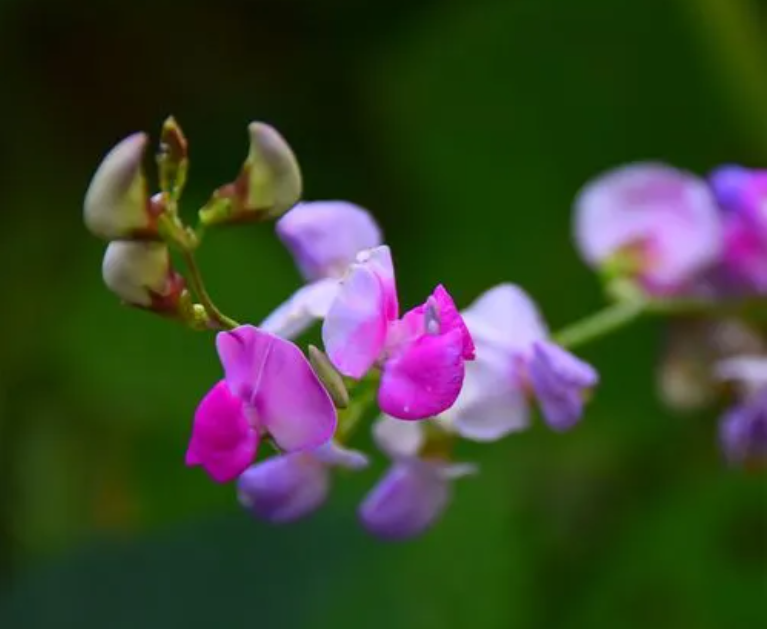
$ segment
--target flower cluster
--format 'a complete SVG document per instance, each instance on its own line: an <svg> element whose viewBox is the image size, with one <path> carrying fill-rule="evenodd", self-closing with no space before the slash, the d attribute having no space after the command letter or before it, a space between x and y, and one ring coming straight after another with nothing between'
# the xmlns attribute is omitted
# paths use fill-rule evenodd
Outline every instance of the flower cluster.
<svg viewBox="0 0 767 629"><path fill-rule="evenodd" d="M309 515L326 501L334 470L366 470L370 456L351 447L356 430L371 418L373 440L391 465L360 505L359 518L366 530L383 539L405 539L423 532L438 520L450 501L453 480L479 473L478 466L459 460L462 441L493 442L528 427L536 411L552 431L567 431L576 425L599 378L595 369L569 351L645 314L707 316L704 331L727 325L740 328L749 299L767 289L767 209L761 209L767 190L767 174L728 166L715 172L707 181L661 164L636 164L600 176L579 192L575 205L575 240L585 261L600 271L611 306L557 333L551 333L533 300L521 287L507 282L489 289L461 310L445 287L438 284L419 306L401 310L392 252L375 220L366 209L347 201L301 201L302 177L292 149L274 129L260 122L249 125L250 151L236 179L214 191L199 213L197 227L185 225L178 210L188 167L187 142L173 118L164 123L157 160L159 191L152 196L141 165L148 141L144 133L129 136L108 153L94 175L85 198L84 217L90 231L109 241L102 271L106 285L126 303L171 318L197 331L216 331L215 343L224 376L201 398L193 419L185 463L200 467L217 483L235 482L240 503L256 517L279 524ZM219 225L274 221L277 236L292 255L305 283L258 325L241 324L221 312L210 297L195 258L204 231ZM710 383L734 379L742 385L742 402L722 419L721 439L728 458L741 464L764 460L767 447L767 359L732 344L709 351ZM322 348L308 346L308 357L295 341L315 324L321 325ZM171 265L171 249L185 262L183 274ZM726 319L717 313L734 303ZM273 453L264 456L263 441Z"/></svg>

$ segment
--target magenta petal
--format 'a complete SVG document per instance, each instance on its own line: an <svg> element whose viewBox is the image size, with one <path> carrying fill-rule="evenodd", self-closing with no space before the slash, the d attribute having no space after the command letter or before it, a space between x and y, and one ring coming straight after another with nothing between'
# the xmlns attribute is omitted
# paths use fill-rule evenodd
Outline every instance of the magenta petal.
<svg viewBox="0 0 767 629"><path fill-rule="evenodd" d="M199 404L195 414L191 437L186 455L186 465L201 465L215 481L222 483L233 480L247 468L254 459L258 443L258 434L246 418L242 401L231 393L225 381L221 380L209 391Z"/></svg>
<svg viewBox="0 0 767 629"><path fill-rule="evenodd" d="M280 447L287 451L311 449L320 446L331 438L335 431L337 418L335 408L330 397L302 352L295 344L264 332L257 331L266 346L258 381L255 386L252 404L259 422L271 435Z"/></svg>
<svg viewBox="0 0 767 629"><path fill-rule="evenodd" d="M250 402L260 379L273 336L262 331L250 325L243 325L231 331L219 333L216 338L217 351L225 373L225 378L231 391L246 403Z"/></svg>
<svg viewBox="0 0 767 629"><path fill-rule="evenodd" d="M378 276L368 268L362 265L354 265L342 283L338 295L334 301L323 323L322 334L325 349L331 361L341 373L349 377L360 378L371 368L379 357L385 344L388 324L384 286Z"/></svg>
<svg viewBox="0 0 767 629"><path fill-rule="evenodd" d="M446 410L454 403L460 392L464 376L464 339L460 330L455 330L443 335L433 335L427 334L410 343L384 364L378 396L379 406L384 413L400 419L422 419L435 416Z"/></svg>

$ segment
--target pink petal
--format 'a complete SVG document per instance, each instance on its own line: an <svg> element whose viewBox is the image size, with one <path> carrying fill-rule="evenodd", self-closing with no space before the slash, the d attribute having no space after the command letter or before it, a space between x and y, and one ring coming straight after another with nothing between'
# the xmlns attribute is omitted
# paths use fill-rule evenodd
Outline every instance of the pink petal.
<svg viewBox="0 0 767 629"><path fill-rule="evenodd" d="M200 402L195 414L191 437L186 455L186 465L201 465L215 481L222 483L233 480L249 466L255 457L259 438L255 429L250 425L244 412L244 406L241 400L231 393L223 379L213 387Z"/></svg>
<svg viewBox="0 0 767 629"><path fill-rule="evenodd" d="M261 329L286 339L297 338L317 321L324 318L329 310L340 289L340 282L335 279L324 279L304 286L294 293L290 298L271 313L260 325Z"/></svg>
<svg viewBox="0 0 767 629"><path fill-rule="evenodd" d="M301 350L293 343L261 331L256 330L263 344L265 348L258 380L254 388L252 403L259 422L271 435L280 447L288 451L312 449L320 446L333 436L337 420L336 411L329 395L321 383Z"/></svg>
<svg viewBox="0 0 767 629"><path fill-rule="evenodd" d="M399 308L394 269L390 250L388 246L383 245L359 253L357 257L357 261L374 273L378 277L382 284L384 293L384 304L387 319L393 321L399 317Z"/></svg>
<svg viewBox="0 0 767 629"><path fill-rule="evenodd" d="M463 311L463 318L476 344L480 346L479 355L484 345L507 352L526 352L533 342L548 337L547 327L533 301L524 290L514 284L503 283L485 292Z"/></svg>
<svg viewBox="0 0 767 629"><path fill-rule="evenodd" d="M384 365L378 396L379 405L382 411L394 417L402 419L422 419L435 416L449 408L455 401L461 389L464 376L464 339L461 331L456 329L443 335L424 335L408 345L400 352L391 357Z"/></svg>
<svg viewBox="0 0 767 629"><path fill-rule="evenodd" d="M323 323L322 336L325 349L331 361L341 373L349 377L360 378L371 368L379 357L385 345L388 323L385 290L382 282L376 274L365 266L357 264L353 266L348 275L343 281L338 295L332 305Z"/></svg>
<svg viewBox="0 0 767 629"><path fill-rule="evenodd" d="M245 402L250 403L260 380L267 356L270 350L272 335L263 332L251 325L243 325L231 331L219 333L216 338L217 351L225 373L225 378L231 391Z"/></svg>

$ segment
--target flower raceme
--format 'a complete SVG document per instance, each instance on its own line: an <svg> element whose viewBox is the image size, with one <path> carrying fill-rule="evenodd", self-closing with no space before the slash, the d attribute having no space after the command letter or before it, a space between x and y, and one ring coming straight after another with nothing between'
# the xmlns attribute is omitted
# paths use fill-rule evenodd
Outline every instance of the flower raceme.
<svg viewBox="0 0 767 629"><path fill-rule="evenodd" d="M331 439L336 427L336 412L330 397L299 348L289 342L247 324L231 331L219 333L216 339L217 349L226 376L204 396L196 411L186 458L187 465L201 465L216 482L227 482L235 479L252 463L260 440L268 434L280 448L288 452L309 450L320 447Z"/></svg>
<svg viewBox="0 0 767 629"><path fill-rule="evenodd" d="M475 352L473 341L451 297L441 285L437 287L426 303L409 311L400 318L394 271L390 251L387 246L381 246L360 254L347 273L323 323L322 334L326 352L337 369L345 376L360 379L376 366L382 371L377 401L383 412L399 419L415 420L434 416L448 409L458 397L464 380L465 362L473 360Z"/></svg>

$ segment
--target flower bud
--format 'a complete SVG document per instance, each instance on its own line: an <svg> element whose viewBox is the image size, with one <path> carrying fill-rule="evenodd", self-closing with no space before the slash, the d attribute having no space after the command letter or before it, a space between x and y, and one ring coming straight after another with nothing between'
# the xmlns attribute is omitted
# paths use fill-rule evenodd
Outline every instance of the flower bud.
<svg viewBox="0 0 767 629"><path fill-rule="evenodd" d="M349 394L341 376L332 364L326 354L313 345L309 345L308 350L310 364L328 392L336 408L343 409L348 407L349 403Z"/></svg>
<svg viewBox="0 0 767 629"><path fill-rule="evenodd" d="M165 121L162 128L160 143L160 148L157 158L161 190L169 195L172 199L177 200L180 196L186 181L188 166L188 144L181 128L171 115Z"/></svg>
<svg viewBox="0 0 767 629"><path fill-rule="evenodd" d="M237 179L216 191L210 201L200 212L200 220L206 225L238 222L261 221L279 217L299 201L302 191L302 178L296 158L287 142L273 127L263 123L254 122L249 125L250 147L248 156Z"/></svg>
<svg viewBox="0 0 767 629"><path fill-rule="evenodd" d="M102 273L104 281L108 288L125 302L134 306L164 313L174 313L178 310L185 292L183 278L173 270L168 248L164 243L143 241L116 241L109 244L103 260Z"/></svg>
<svg viewBox="0 0 767 629"><path fill-rule="evenodd" d="M87 227L95 235L107 240L134 239L153 239L157 237L157 207L149 200L148 188L142 167L142 160L148 139L145 133L136 133L123 140L106 155L94 175L87 190L84 203L84 219Z"/></svg>

